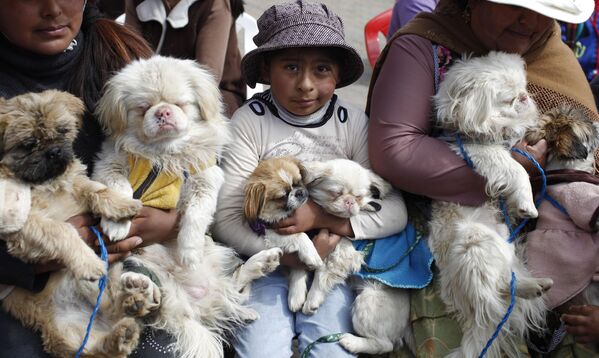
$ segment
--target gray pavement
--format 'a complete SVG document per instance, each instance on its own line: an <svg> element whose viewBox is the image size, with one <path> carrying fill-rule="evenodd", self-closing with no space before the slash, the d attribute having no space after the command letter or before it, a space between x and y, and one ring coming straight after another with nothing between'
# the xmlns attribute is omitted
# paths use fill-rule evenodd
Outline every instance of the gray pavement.
<svg viewBox="0 0 599 358"><path fill-rule="evenodd" d="M358 52L362 58L365 69L363 76L355 83L345 88L340 89L337 93L344 99L361 108L365 108L368 87L372 72L372 70L367 60L364 39L364 26L370 19L394 5L394 0L320 0L325 4L343 19L346 39ZM287 2L290 0L245 0L245 6L246 12L257 19L266 9L275 4Z"/></svg>

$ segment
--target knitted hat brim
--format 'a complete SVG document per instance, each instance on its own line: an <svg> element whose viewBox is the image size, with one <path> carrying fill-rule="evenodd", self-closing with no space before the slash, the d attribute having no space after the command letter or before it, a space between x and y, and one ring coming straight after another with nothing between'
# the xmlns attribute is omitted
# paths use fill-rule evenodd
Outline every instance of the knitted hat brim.
<svg viewBox="0 0 599 358"><path fill-rule="evenodd" d="M337 32L328 27L313 23L308 26L304 24L289 27L278 32L262 45L246 54L243 58L241 64L242 70L242 74L247 84L253 89L257 83L270 84L267 80L262 77L262 67L264 63L264 57L271 52L284 49L312 47L317 47L334 48L342 50L344 54L338 57L343 60L339 65L339 72L340 78L336 86L338 88L344 87L358 80L364 71L364 66L360 56L352 47L346 44L342 36ZM305 31L309 27L309 34Z"/></svg>

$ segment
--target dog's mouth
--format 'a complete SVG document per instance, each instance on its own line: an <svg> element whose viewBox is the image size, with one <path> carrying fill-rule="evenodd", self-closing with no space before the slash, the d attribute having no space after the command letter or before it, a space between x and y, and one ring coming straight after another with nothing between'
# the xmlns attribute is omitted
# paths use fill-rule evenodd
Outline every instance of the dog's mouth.
<svg viewBox="0 0 599 358"><path fill-rule="evenodd" d="M71 147L54 146L44 151L36 152L31 154L20 161L15 161L11 168L17 178L25 182L33 184L40 184L58 177L64 173L74 157L73 151Z"/></svg>

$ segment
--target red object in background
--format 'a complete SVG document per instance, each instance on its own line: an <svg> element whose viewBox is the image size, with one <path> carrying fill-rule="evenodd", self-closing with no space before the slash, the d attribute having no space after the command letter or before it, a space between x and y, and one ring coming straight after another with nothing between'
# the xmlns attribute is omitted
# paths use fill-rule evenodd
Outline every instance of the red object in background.
<svg viewBox="0 0 599 358"><path fill-rule="evenodd" d="M392 15L392 8L391 8L379 14L367 22L364 29L365 43L368 60L372 68L374 68L377 58L382 50L379 41L379 33L382 33L386 39Z"/></svg>

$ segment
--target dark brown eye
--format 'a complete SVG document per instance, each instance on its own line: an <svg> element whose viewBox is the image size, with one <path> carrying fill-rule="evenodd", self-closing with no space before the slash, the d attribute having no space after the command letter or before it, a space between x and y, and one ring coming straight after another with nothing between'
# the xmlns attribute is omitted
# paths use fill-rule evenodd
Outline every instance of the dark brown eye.
<svg viewBox="0 0 599 358"><path fill-rule="evenodd" d="M69 132L69 129L65 127L59 127L58 129L57 127L57 132L61 134L65 134Z"/></svg>

